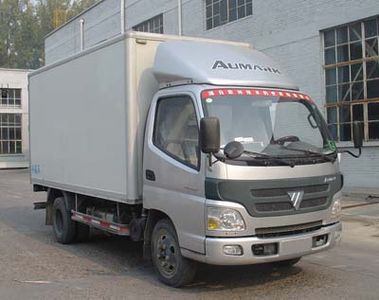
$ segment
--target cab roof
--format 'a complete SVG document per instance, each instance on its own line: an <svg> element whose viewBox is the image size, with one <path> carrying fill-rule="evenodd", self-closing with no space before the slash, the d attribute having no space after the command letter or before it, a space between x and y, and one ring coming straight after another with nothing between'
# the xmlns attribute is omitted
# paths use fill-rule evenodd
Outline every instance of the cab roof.
<svg viewBox="0 0 379 300"><path fill-rule="evenodd" d="M298 90L298 86L290 79L282 68L268 56L261 52L254 49L247 44L243 45L223 44L204 41L178 40L170 40L159 44L157 51L153 71L156 78L161 85L167 86L175 82L188 82L210 84L214 85L245 86L283 88L287 89Z"/></svg>

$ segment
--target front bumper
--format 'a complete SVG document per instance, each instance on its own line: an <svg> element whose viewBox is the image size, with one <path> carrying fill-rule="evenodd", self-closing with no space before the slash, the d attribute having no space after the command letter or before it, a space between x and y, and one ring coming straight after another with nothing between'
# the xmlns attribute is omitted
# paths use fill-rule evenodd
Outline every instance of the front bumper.
<svg viewBox="0 0 379 300"><path fill-rule="evenodd" d="M279 261L295 258L319 252L332 248L340 239L342 227L341 222L326 226L316 231L304 234L292 235L290 236L271 238L243 237L239 238L218 238L206 237L206 255L192 255L186 251L182 254L191 258L205 263L217 265L245 265ZM277 243L278 247L277 255L255 256L252 250L253 245L268 243ZM243 250L243 254L238 256L224 254L224 246L239 245ZM313 247L313 238L322 235L328 235L327 241L323 246Z"/></svg>

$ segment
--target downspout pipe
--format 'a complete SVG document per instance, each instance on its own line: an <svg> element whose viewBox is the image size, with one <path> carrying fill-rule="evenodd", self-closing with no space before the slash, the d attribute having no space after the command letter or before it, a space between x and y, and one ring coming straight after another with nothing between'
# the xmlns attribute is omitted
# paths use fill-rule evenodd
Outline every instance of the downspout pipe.
<svg viewBox="0 0 379 300"><path fill-rule="evenodd" d="M85 21L83 18L79 20L80 32L80 51L83 51L84 49L84 27Z"/></svg>
<svg viewBox="0 0 379 300"><path fill-rule="evenodd" d="M178 0L178 35L181 36L182 36L182 0Z"/></svg>
<svg viewBox="0 0 379 300"><path fill-rule="evenodd" d="M125 33L125 0L121 0L120 15L121 21L120 19L121 29L120 31L122 35L123 34Z"/></svg>

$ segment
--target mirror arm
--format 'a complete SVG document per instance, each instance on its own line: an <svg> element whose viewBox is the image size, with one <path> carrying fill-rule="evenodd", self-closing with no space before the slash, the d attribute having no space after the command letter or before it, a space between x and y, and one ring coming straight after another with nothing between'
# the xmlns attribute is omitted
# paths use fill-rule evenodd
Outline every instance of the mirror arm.
<svg viewBox="0 0 379 300"><path fill-rule="evenodd" d="M357 148L359 149L359 153L357 154L355 154L348 150L338 151L340 153L347 153L353 157L355 158L359 158L360 157L362 152L361 147Z"/></svg>
<svg viewBox="0 0 379 300"><path fill-rule="evenodd" d="M208 156L208 164L210 168L213 164L212 159L212 155L214 154L210 153L206 156Z"/></svg>
<svg viewBox="0 0 379 300"><path fill-rule="evenodd" d="M223 158L219 158L214 155L214 153L208 153L208 166L211 167L216 163L220 161L223 162L226 160ZM216 160L212 161L212 156L214 156Z"/></svg>

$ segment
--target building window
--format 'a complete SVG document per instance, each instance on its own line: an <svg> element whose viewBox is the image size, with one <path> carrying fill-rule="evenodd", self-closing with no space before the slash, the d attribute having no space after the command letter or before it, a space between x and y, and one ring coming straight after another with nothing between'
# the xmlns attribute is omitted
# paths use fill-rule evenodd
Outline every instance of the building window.
<svg viewBox="0 0 379 300"><path fill-rule="evenodd" d="M18 154L22 153L22 138L21 129L22 127L21 114L16 114L2 113L0 116L0 154Z"/></svg>
<svg viewBox="0 0 379 300"><path fill-rule="evenodd" d="M213 28L245 17L253 14L252 0L206 0L206 29L208 30Z"/></svg>
<svg viewBox="0 0 379 300"><path fill-rule="evenodd" d="M0 88L0 106L15 107L21 107L21 89L4 88Z"/></svg>
<svg viewBox="0 0 379 300"><path fill-rule="evenodd" d="M328 126L332 135L336 141L352 141L352 122L357 121L362 123L364 128L364 136L366 141L379 140L379 56L378 52L379 28L379 17L377 17L334 28L323 32L324 44L324 62L326 97L326 105Z"/></svg>
<svg viewBox="0 0 379 300"><path fill-rule="evenodd" d="M163 14L159 14L161 15L156 16L137 25L133 27L133 30L137 31L154 33L158 33L162 34L164 33L163 26Z"/></svg>

